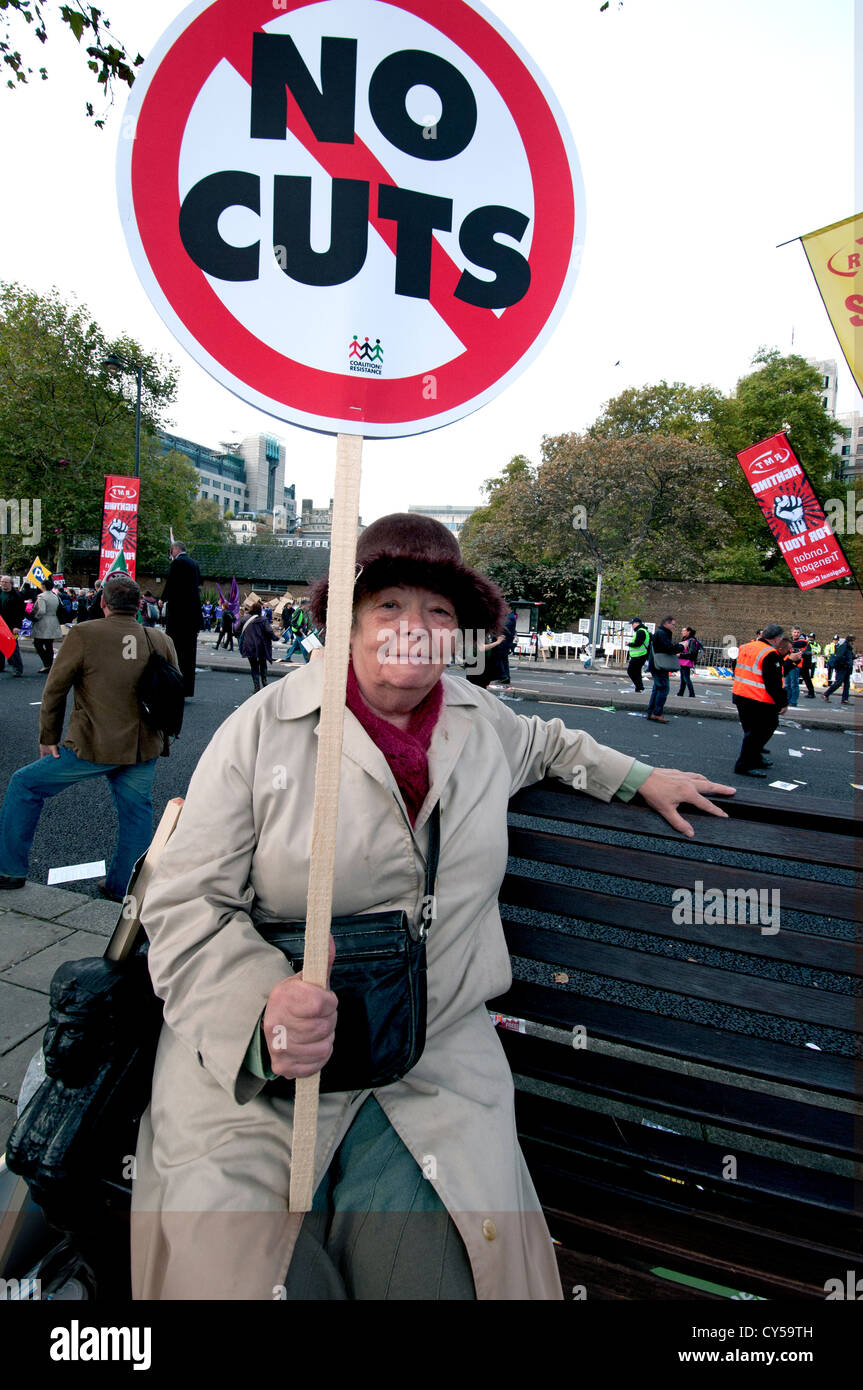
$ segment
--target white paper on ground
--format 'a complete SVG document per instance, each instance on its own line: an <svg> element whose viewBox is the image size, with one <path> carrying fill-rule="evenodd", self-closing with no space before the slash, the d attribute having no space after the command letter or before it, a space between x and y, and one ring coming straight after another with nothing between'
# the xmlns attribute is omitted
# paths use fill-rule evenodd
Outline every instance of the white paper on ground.
<svg viewBox="0 0 863 1390"><path fill-rule="evenodd" d="M789 756L800 758L804 757L802 751L789 748L788 750Z"/></svg>
<svg viewBox="0 0 863 1390"><path fill-rule="evenodd" d="M772 787L785 790L797 790L797 783L791 783L783 781L775 781L768 784Z"/></svg>
<svg viewBox="0 0 863 1390"><path fill-rule="evenodd" d="M106 865L104 860L67 866L51 868L48 874L47 885L55 885L61 883L86 879L104 877L106 872Z"/></svg>

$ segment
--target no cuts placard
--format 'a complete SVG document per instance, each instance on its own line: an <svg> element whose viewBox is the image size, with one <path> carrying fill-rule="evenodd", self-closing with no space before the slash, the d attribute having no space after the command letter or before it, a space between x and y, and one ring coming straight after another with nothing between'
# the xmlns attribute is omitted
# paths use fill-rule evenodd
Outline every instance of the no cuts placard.
<svg viewBox="0 0 863 1390"><path fill-rule="evenodd" d="M408 435L448 424L493 399L535 358L565 307L575 279L583 240L584 202L575 148L553 94L528 56L484 6L462 0L196 0L165 33L135 82L117 159L121 215L133 260L150 298L181 343L215 378L251 404L302 426L375 437Z"/></svg>

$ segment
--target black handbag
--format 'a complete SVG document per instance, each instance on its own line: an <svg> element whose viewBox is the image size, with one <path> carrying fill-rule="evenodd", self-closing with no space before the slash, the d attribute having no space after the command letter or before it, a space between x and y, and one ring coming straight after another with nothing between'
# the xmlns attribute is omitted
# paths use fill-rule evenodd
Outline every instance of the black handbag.
<svg viewBox="0 0 863 1390"><path fill-rule="evenodd" d="M183 722L185 695L185 684L182 672L163 655L154 648L148 630L143 628L150 652L148 662L137 684L136 692L144 720L152 729L170 736L179 736Z"/></svg>
<svg viewBox="0 0 863 1390"><path fill-rule="evenodd" d="M402 1078L418 1062L425 1044L427 1005L426 970L426 939L429 922L433 919L434 890L440 849L440 806L436 804L430 816L425 891L421 922L415 925L405 910L333 918L331 928L337 948L329 985L339 1000L333 1053L320 1074L320 1092L358 1091L386 1086ZM255 924L259 934L285 954L295 971L302 970L305 922ZM279 1077L266 1083L265 1092L293 1100L295 1081ZM262 1033L262 1050L265 1060L269 1053Z"/></svg>

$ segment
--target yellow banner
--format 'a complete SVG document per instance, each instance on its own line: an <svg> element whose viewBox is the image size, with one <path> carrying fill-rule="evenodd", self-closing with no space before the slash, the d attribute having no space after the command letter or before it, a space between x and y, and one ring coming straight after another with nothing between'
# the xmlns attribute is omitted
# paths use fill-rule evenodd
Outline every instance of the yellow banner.
<svg viewBox="0 0 863 1390"><path fill-rule="evenodd" d="M863 213L801 237L808 260L842 350L859 390L863 393Z"/></svg>
<svg viewBox="0 0 863 1390"><path fill-rule="evenodd" d="M44 565L37 555L34 560L28 573L23 582L26 585L31 585L42 589L45 580L51 577L52 573L48 567Z"/></svg>

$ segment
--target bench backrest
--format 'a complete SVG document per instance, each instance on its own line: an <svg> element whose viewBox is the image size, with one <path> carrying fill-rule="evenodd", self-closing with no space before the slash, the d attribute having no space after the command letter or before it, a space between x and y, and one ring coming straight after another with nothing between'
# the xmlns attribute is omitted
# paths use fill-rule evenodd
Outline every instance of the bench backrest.
<svg viewBox="0 0 863 1390"><path fill-rule="evenodd" d="M693 813L694 840L685 840L642 806L602 803L550 781L522 791L510 804L510 863L499 899L513 966L513 987L489 1008L521 1020L521 1031L500 1027L518 1087L517 1115L522 1146L557 1238L579 1250L581 1261L625 1270L632 1298L673 1273L686 1277L712 1270L710 1282L758 1297L823 1296L826 1279L845 1276L861 1246L859 1165L862 1133L855 1119L855 1060L860 1048L860 960L854 945L856 827L852 810L802 797L778 804L773 793L737 792L726 820Z"/></svg>

